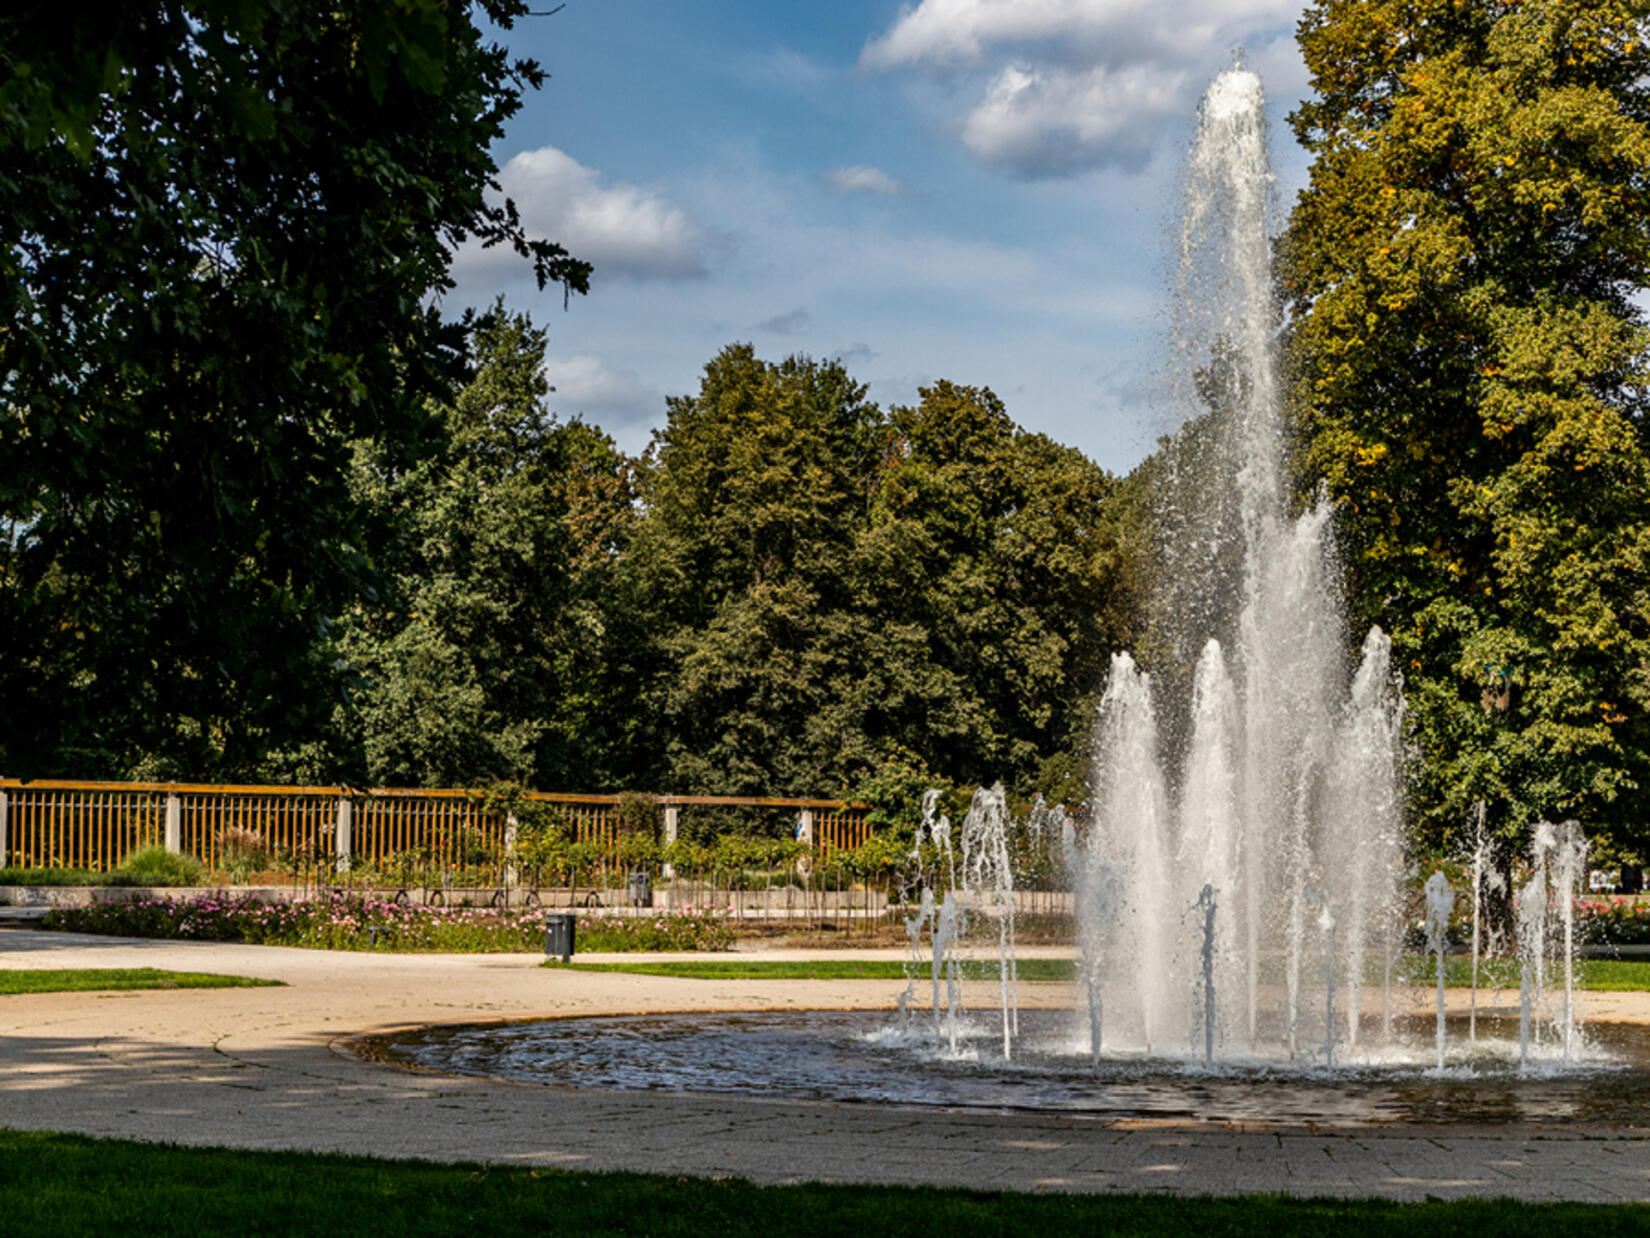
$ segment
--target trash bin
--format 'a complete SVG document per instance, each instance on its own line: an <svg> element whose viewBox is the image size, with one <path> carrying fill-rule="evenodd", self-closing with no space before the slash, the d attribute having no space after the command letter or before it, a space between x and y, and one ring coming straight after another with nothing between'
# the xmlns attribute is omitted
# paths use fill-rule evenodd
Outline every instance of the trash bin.
<svg viewBox="0 0 1650 1238"><path fill-rule="evenodd" d="M552 914L545 917L545 954L554 956L559 955L562 962L569 962L575 948L575 932L576 916L569 914Z"/></svg>
<svg viewBox="0 0 1650 1238"><path fill-rule="evenodd" d="M650 874L643 872L634 872L629 875L629 895L630 903L633 907L648 908L653 907L653 898Z"/></svg>

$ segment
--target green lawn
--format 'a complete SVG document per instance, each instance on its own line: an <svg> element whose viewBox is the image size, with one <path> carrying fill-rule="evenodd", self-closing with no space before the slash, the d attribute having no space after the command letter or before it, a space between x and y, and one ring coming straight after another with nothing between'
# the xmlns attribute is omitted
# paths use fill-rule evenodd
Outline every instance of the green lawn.
<svg viewBox="0 0 1650 1238"><path fill-rule="evenodd" d="M545 962L545 967L596 972L612 972L703 979L853 979L904 980L906 964L899 960L816 959L780 961L740 956L723 956L689 960L560 963L558 959ZM1596 991L1650 991L1650 959L1612 960L1589 959L1578 964L1577 979L1580 988ZM1018 975L1026 981L1063 981L1075 978L1076 962L1068 959L1035 958L1019 960ZM1480 963L1479 982L1482 989L1518 989L1517 961L1494 958ZM1400 983L1431 985L1434 975L1432 959L1413 955L1399 973ZM1446 983L1464 988L1470 981L1470 960L1454 957L1446 959ZM972 979L996 980L996 960L988 959L972 963L965 974ZM1379 976L1371 969L1370 983L1379 983ZM1559 979L1562 972L1554 971L1553 980ZM925 969L918 978L928 977Z"/></svg>
<svg viewBox="0 0 1650 1238"><path fill-rule="evenodd" d="M1650 958L1634 959L1587 959L1578 961L1575 973L1578 988L1594 991L1635 991L1650 990ZM1478 980L1480 989L1497 988L1515 993L1519 986L1519 967L1516 960L1495 958L1480 961ZM1405 982L1422 985L1435 983L1435 967L1432 957L1412 956L1400 973ZM1445 962L1446 985L1464 987L1471 984L1471 959L1450 955ZM1549 962L1549 983L1562 983L1562 964ZM1371 980L1378 981L1372 971Z"/></svg>
<svg viewBox="0 0 1650 1238"><path fill-rule="evenodd" d="M1650 1221L1648 1205L1538 1204L1478 1201L1402 1204L1263 1196L1221 1199L1179 1199L1160 1196L1075 1196L918 1188L813 1185L758 1187L740 1180L434 1164L329 1155L197 1149L39 1133L0 1131L0 1208L10 1232L43 1238L59 1235L241 1235L262 1233L333 1238L340 1234L484 1234L491 1238L549 1234L622 1235L814 1236L938 1233L954 1238L976 1235L1164 1235L1265 1233L1270 1238L1356 1234L1417 1238L1642 1232Z"/></svg>
<svg viewBox="0 0 1650 1238"><path fill-rule="evenodd" d="M146 968L122 969L0 970L0 996L17 994L74 991L100 991L150 989L210 988L277 986L283 982L253 978L207 973L180 972Z"/></svg>
<svg viewBox="0 0 1650 1238"><path fill-rule="evenodd" d="M899 960L815 959L794 961L779 961L725 956L705 959L595 963L548 961L544 967L597 972L614 972L705 979L852 979L905 980L906 964ZM1026 981L1072 980L1077 968L1072 960L1039 958L1018 961L1018 976ZM967 978L997 980L999 971L995 959L970 965L966 971ZM927 978L929 974L925 968L918 978Z"/></svg>

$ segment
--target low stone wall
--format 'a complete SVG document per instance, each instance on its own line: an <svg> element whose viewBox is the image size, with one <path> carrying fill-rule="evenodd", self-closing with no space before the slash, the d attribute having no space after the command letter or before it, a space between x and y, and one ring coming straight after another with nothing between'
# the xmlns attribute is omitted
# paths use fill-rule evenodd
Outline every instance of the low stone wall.
<svg viewBox="0 0 1650 1238"><path fill-rule="evenodd" d="M43 907L73 907L165 897L189 898L228 893L238 896L251 896L265 902L291 901L306 894L302 889L286 887L237 887L227 890L221 887L66 886L0 885L0 906Z"/></svg>

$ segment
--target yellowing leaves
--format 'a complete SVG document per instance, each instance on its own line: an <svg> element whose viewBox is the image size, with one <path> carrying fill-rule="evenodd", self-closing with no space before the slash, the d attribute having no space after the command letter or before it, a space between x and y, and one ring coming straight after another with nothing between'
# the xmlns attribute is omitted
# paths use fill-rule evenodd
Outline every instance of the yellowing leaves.
<svg viewBox="0 0 1650 1238"><path fill-rule="evenodd" d="M1366 468L1373 467L1385 459L1389 453L1389 446L1383 442L1357 446L1354 452L1354 462L1357 467Z"/></svg>

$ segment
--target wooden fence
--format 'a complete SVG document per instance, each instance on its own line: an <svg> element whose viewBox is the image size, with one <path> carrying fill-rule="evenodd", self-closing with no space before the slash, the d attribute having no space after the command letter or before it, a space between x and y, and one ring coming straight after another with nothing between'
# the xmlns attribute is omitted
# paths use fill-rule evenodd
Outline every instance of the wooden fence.
<svg viewBox="0 0 1650 1238"><path fill-rule="evenodd" d="M291 866L344 871L357 862L388 869L401 857L417 856L421 868L482 867L503 870L517 823L497 799L479 791L247 786L163 783L115 783L0 779L0 867L50 867L108 871L139 847L155 844L197 858L210 869L223 870L225 855L255 838L261 849ZM575 795L528 792L521 802L555 807L558 822L575 842L612 844L623 831L626 814L657 813L646 825L654 838L666 844L677 840L682 809L756 809L795 817L795 834L821 853L858 846L871 837L867 805L839 800L768 797Z"/></svg>

